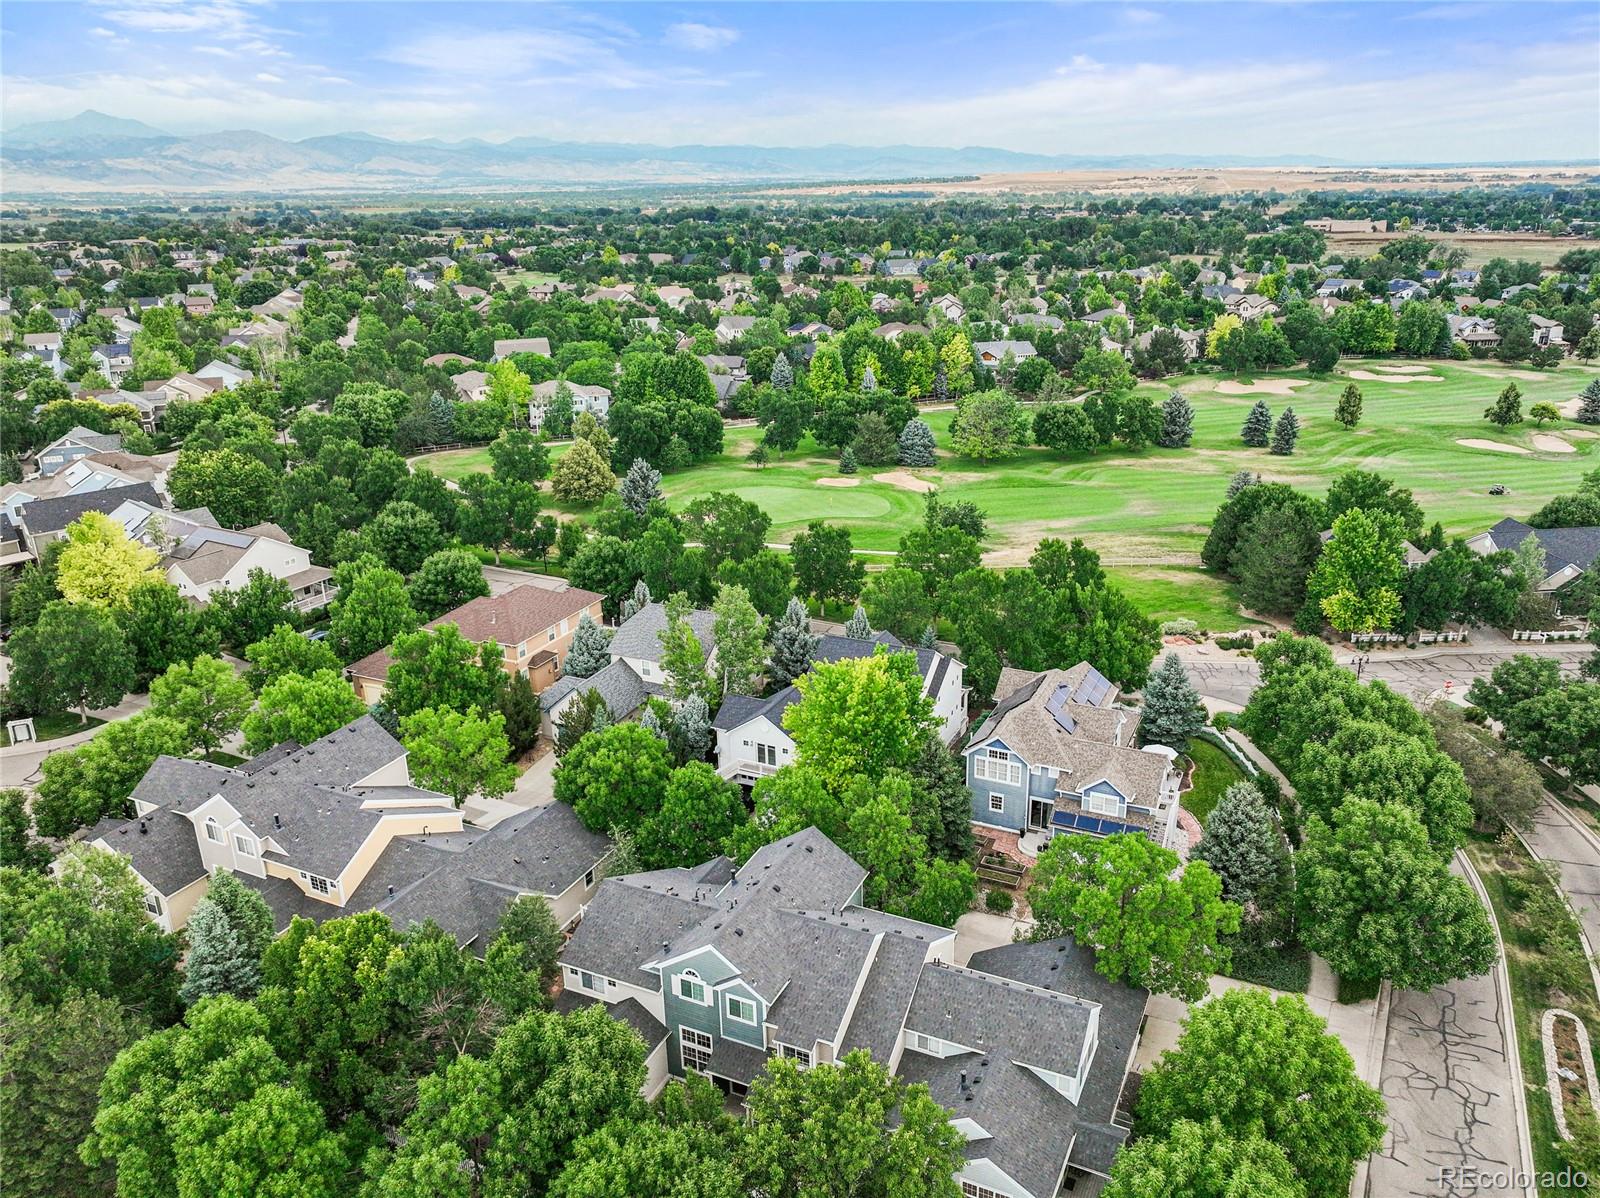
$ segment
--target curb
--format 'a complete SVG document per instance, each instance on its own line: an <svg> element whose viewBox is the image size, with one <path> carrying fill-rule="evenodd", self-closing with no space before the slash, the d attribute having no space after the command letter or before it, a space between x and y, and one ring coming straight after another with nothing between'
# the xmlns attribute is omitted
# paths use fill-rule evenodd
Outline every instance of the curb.
<svg viewBox="0 0 1600 1198"><path fill-rule="evenodd" d="M1535 1193L1532 1184L1534 1169L1525 1092L1526 1082L1523 1072L1509 980L1505 959L1504 943L1491 901L1478 873L1465 852L1457 849L1455 857L1487 914L1499 948L1494 969L1495 984L1501 1003L1501 1024L1512 1066L1513 1099L1517 1117L1517 1132L1524 1182L1520 1192L1532 1198Z"/></svg>

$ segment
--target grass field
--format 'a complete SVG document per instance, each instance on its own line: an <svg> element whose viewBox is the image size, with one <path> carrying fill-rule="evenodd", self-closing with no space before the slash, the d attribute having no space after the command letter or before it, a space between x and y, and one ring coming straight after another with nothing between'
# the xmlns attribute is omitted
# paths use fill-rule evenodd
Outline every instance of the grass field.
<svg viewBox="0 0 1600 1198"><path fill-rule="evenodd" d="M77 712L63 712L34 717L35 735L35 742L50 741L91 729L106 722L91 716L85 724ZM0 745L11 746L9 734L0 727Z"/></svg>
<svg viewBox="0 0 1600 1198"><path fill-rule="evenodd" d="M1191 789L1181 795L1181 805L1198 819L1203 825L1228 787L1245 779L1244 774L1222 749L1204 740L1192 738L1186 753L1196 763Z"/></svg>
<svg viewBox="0 0 1600 1198"><path fill-rule="evenodd" d="M1466 266L1477 267L1494 258L1533 261L1552 267L1562 255L1574 250L1592 250L1600 247L1600 241L1586 238L1560 238L1526 232L1450 233L1423 230L1410 232L1392 231L1383 234L1361 233L1338 233L1326 235L1330 254L1334 252L1367 256L1380 252L1385 244L1408 236L1417 235L1446 248L1459 247L1467 253Z"/></svg>
<svg viewBox="0 0 1600 1198"><path fill-rule="evenodd" d="M1347 359L1335 374L1318 380L1296 371L1273 373L1246 385L1212 374L1142 385L1141 390L1159 400L1176 386L1196 408L1194 445L1186 450L1111 450L1070 457L1032 446L1012 459L984 464L955 456L949 449L950 410L925 412L941 448L940 465L912 473L950 498L974 501L991 521L985 559L996 565L1020 564L1042 537L1079 537L1096 550L1146 611L1159 618L1187 616L1212 629L1244 625L1227 584L1198 570L1200 547L1230 478L1243 468L1320 493L1337 473L1353 467L1375 470L1412 489L1430 521L1439 520L1450 535L1479 532L1506 515L1526 516L1555 494L1573 490L1582 473L1600 464L1600 443L1593 431L1566 420L1538 430L1531 421L1503 432L1481 418L1483 411L1512 378L1523 392L1524 412L1537 401L1567 402L1599 371L1569 363L1550 373L1505 368L1489 363L1427 362L1424 374L1352 379L1352 373L1383 376L1382 363ZM923 495L862 469L852 486L823 486L818 480L837 477L836 462L806 438L797 451L759 470L744 460L760 429L729 428L723 455L666 477L663 485L674 508L714 491L734 491L762 507L772 519L771 540L785 543L814 519L848 526L860 549L888 551L921 519ZM1296 453L1287 459L1241 445L1238 430L1255 399L1264 397L1276 416L1292 403L1303 428ZM423 460L447 478L488 467L486 450L447 451ZM1337 397L1354 380L1365 395L1362 424L1349 432L1332 419ZM1560 435L1574 452L1536 452L1533 437ZM1463 446L1466 438L1497 442L1526 451L1515 453ZM1495 483L1510 489L1506 497L1488 495Z"/></svg>

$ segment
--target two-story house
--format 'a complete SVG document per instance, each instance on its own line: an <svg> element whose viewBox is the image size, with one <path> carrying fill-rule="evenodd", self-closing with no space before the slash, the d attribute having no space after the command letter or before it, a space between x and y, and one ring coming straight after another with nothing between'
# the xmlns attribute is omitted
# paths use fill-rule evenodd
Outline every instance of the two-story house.
<svg viewBox="0 0 1600 1198"><path fill-rule="evenodd" d="M995 708L969 741L964 755L975 823L1017 833L1038 844L1057 832L1099 835L1141 831L1158 844L1169 845L1174 835L1180 778L1171 750L1160 746L1138 747L1139 711L1118 701L1119 690L1086 661L1068 669L1029 673L1008 669L1001 672Z"/></svg>
<svg viewBox="0 0 1600 1198"><path fill-rule="evenodd" d="M38 473L44 475L52 475L79 458L94 453L121 450L122 438L120 434L102 434L81 426L75 426L66 433L38 451L35 456L35 466Z"/></svg>
<svg viewBox="0 0 1600 1198"><path fill-rule="evenodd" d="M385 911L401 928L430 918L480 953L506 905L522 894L543 895L563 928L571 924L594 893L611 844L585 828L567 806L556 803L515 816L486 831L469 827L448 797L411 786L406 749L367 715L307 746L288 741L236 768L163 756L154 763L132 793L133 818L109 817L88 831L87 843L125 856L145 889L150 917L166 930L182 929L215 873L227 869L266 898L280 930L296 915L319 920L370 910Z"/></svg>
<svg viewBox="0 0 1600 1198"><path fill-rule="evenodd" d="M293 544L287 533L274 523L264 523L238 531L206 526L189 531L170 548L161 564L169 580L183 596L199 603L208 603L218 591L242 589L257 568L289 585L295 610L304 613L327 607L337 590L331 581L332 573L326 568L312 564L309 551Z"/></svg>
<svg viewBox="0 0 1600 1198"><path fill-rule="evenodd" d="M1048 1198L1089 1178L1104 1177L1127 1131L1115 1113L1138 1039L1147 993L1096 976L1091 955L1065 940L1013 945L976 954L966 968L955 966L955 932L860 906L866 872L816 828L762 847L739 869L723 857L696 867L613 877L602 882L561 956L564 1010L596 1001L641 1033L650 1055L645 1094L654 1096L670 1076L700 1072L735 1100L744 1097L772 1058L789 1058L804 1068L826 1066L859 1049L907 1080L926 1084L968 1140L958 1182L972 1198Z"/></svg>
<svg viewBox="0 0 1600 1198"><path fill-rule="evenodd" d="M801 698L798 688L792 685L767 698L727 695L714 719L718 773L723 777L748 786L794 761L794 743L783 727L783 713ZM923 681L923 692L934 704L934 723L944 743L950 745L966 732L967 691L962 663L933 649L909 648L888 632L880 632L870 640L828 635L820 637L814 661L828 662L867 657L879 651L914 653Z"/></svg>
<svg viewBox="0 0 1600 1198"><path fill-rule="evenodd" d="M609 644L611 663L587 678L564 676L541 693L543 727L546 735L553 735L563 712L580 695L594 689L602 696L614 721L625 720L640 710L650 696L666 695L667 675L661 664L663 655L661 636L668 626L665 604L654 602L644 606L616 629ZM707 609L690 612L687 619L700 644L708 670L715 662L714 614Z"/></svg>
<svg viewBox="0 0 1600 1198"><path fill-rule="evenodd" d="M553 590L525 583L497 596L478 597L426 624L429 630L453 623L464 638L477 645L496 643L502 651L502 666L508 674L525 675L536 693L545 691L556 682L581 616L587 614L598 623L602 617L602 595L576 588ZM384 648L346 667L346 675L364 702L380 702L393 658Z"/></svg>
<svg viewBox="0 0 1600 1198"><path fill-rule="evenodd" d="M603 423L609 411L611 396L611 390L602 386L571 383L560 380L548 380L534 385L529 403L529 425L533 432L539 432L542 428L549 405L561 388L565 387L570 397L573 415L586 411Z"/></svg>

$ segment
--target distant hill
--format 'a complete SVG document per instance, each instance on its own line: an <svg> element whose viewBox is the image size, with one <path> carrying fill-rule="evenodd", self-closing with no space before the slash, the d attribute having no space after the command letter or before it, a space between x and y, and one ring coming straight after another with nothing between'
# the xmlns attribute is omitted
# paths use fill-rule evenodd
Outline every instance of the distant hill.
<svg viewBox="0 0 1600 1198"><path fill-rule="evenodd" d="M499 190L523 186L559 189L638 184L727 184L852 179L881 181L998 172L1241 166L1342 165L1319 157L1113 156L1042 155L981 146L950 148L906 145L791 147L570 142L525 135L496 144L479 139L400 141L356 131L288 141L249 129L185 136L90 110L70 119L22 125L0 134L0 158L11 194L44 193L452 190Z"/></svg>

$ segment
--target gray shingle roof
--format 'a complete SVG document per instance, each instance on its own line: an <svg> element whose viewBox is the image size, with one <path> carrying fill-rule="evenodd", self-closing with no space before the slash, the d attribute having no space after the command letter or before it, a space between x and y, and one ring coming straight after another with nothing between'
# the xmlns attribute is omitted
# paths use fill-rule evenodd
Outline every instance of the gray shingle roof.
<svg viewBox="0 0 1600 1198"><path fill-rule="evenodd" d="M854 1013L839 1046L839 1054L865 1048L878 1062L890 1062L931 943L904 934L888 933L881 937ZM848 915L855 919L861 912L853 910Z"/></svg>
<svg viewBox="0 0 1600 1198"><path fill-rule="evenodd" d="M668 622L664 603L650 603L616 629L610 644L610 652L614 660L620 657L659 662L662 652L660 635L666 628ZM716 643L712 631L714 615L710 610L697 610L689 614L688 621L708 658Z"/></svg>
<svg viewBox="0 0 1600 1198"><path fill-rule="evenodd" d="M999 1053L1034 1066L1066 1075L1076 1074L1094 1010L1091 1003L1050 990L980 972L948 965L930 965L921 975L906 1018L906 1028L984 1053Z"/></svg>
<svg viewBox="0 0 1600 1198"><path fill-rule="evenodd" d="M160 498L151 483L143 482L83 494L36 500L20 507L21 521L32 535L60 531L89 511L108 514L128 501L139 501L157 508L162 506Z"/></svg>
<svg viewBox="0 0 1600 1198"><path fill-rule="evenodd" d="M96 824L85 836L89 843L102 838L110 848L127 857L135 871L161 894L169 897L203 877L207 872L200 855L194 827L188 819L169 810L151 812L148 817L128 819L109 817Z"/></svg>
<svg viewBox="0 0 1600 1198"><path fill-rule="evenodd" d="M695 890L681 891L668 887L658 889L628 884L625 878L608 878L601 883L581 922L561 954L563 962L611 979L657 992L661 986L660 977L639 967L664 955L662 948L702 922L715 906L710 902L716 887L705 887L697 900Z"/></svg>
<svg viewBox="0 0 1600 1198"><path fill-rule="evenodd" d="M636 1000L629 998L606 1006L607 1013L616 1020L626 1024L641 1036L648 1053L666 1040L668 1033L664 1025ZM555 999L555 1009L562 1014L569 1014L603 1001L574 991L563 990Z"/></svg>
<svg viewBox="0 0 1600 1198"><path fill-rule="evenodd" d="M569 694L597 690L605 701L614 720L624 719L641 707L649 696L662 693L662 687L643 681L624 661L614 661L587 679L564 676L540 695L542 708L548 711Z"/></svg>
<svg viewBox="0 0 1600 1198"><path fill-rule="evenodd" d="M1489 530L1497 549L1513 550L1529 535L1535 536L1546 551L1546 573L1553 573L1569 565L1575 565L1584 570L1591 569L1600 551L1600 526L1537 529L1514 519L1508 518L1500 521Z"/></svg>

